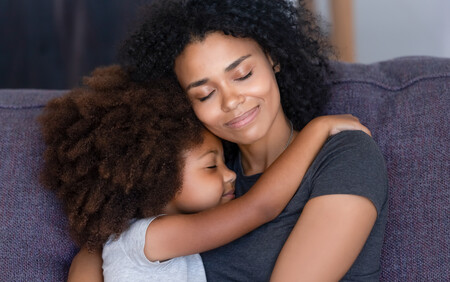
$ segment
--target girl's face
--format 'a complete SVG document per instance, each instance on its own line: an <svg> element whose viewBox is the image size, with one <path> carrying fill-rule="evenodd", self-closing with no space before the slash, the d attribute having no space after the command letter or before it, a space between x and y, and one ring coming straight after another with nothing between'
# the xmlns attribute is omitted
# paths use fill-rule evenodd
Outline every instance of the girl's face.
<svg viewBox="0 0 450 282"><path fill-rule="evenodd" d="M175 61L175 72L181 85L191 101L195 112L200 121L214 134L224 139L240 144L251 144L264 137L274 123L276 117L284 116L280 102L280 95L273 68L273 63L271 59L254 40L246 38L237 38L217 32L209 35L202 41L195 41L187 46Z"/></svg>
<svg viewBox="0 0 450 282"><path fill-rule="evenodd" d="M180 191L169 204L168 208L171 212L178 213L193 213L208 209L227 202L234 199L234 182L236 178L236 174L227 168L224 162L223 149L221 141L209 132L205 130L204 137L204 142L199 146L193 148L185 153L185 163L183 171L182 186Z"/></svg>

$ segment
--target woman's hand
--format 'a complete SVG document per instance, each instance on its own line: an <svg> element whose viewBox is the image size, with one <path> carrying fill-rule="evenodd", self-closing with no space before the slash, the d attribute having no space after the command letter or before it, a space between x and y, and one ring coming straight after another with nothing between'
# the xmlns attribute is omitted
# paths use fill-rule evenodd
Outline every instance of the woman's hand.
<svg viewBox="0 0 450 282"><path fill-rule="evenodd" d="M328 131L329 136L334 135L340 132L348 130L360 130L364 132L370 136L372 136L370 130L365 126L361 124L358 118L350 114L345 114L341 115L330 115L318 117L312 120L311 123L319 123L321 127L325 127Z"/></svg>

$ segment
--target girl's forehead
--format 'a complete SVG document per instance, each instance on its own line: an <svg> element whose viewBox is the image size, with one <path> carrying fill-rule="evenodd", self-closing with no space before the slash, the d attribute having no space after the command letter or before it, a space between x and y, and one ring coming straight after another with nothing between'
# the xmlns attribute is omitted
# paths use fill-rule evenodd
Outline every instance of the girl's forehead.
<svg viewBox="0 0 450 282"><path fill-rule="evenodd" d="M199 161L204 158L211 154L214 156L222 154L223 148L222 144L220 139L207 130L205 129L203 132L203 142L190 149L186 151L184 157L192 161Z"/></svg>
<svg viewBox="0 0 450 282"><path fill-rule="evenodd" d="M221 150L222 148L222 144L220 139L209 131L205 129L203 132L203 142L201 146L202 146L204 150L208 150L217 149Z"/></svg>

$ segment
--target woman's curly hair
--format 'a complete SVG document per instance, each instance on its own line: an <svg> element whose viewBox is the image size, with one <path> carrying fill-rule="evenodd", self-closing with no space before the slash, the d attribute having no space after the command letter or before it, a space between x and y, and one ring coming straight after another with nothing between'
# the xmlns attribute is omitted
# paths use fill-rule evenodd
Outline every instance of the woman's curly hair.
<svg viewBox="0 0 450 282"><path fill-rule="evenodd" d="M74 240L80 245L93 250L101 247L111 235L118 235L126 229L131 219L158 215L180 188L184 164L183 153L203 141L203 127L194 114L187 98L183 95L178 83L173 80L141 83L131 82L124 70L119 65L95 69L91 76L84 79L85 87L72 90L67 94L49 102L40 118L44 139L47 146L44 154L45 164L40 178L44 185L55 192L62 201L69 220L69 226Z"/></svg>
<svg viewBox="0 0 450 282"><path fill-rule="evenodd" d="M121 59L135 80L142 81L167 75L174 76L174 61L189 43L204 39L204 37L213 32L219 32L241 38L253 38L281 69L276 75L281 95L281 102L286 115L293 123L295 128L299 130L314 117L320 113L322 107L327 101L328 87L323 81L330 71L328 61L332 50L312 13L305 8L303 1L298 1L297 5L288 0L253 0L249 1L235 0L155 0L143 11L142 21L121 47Z"/></svg>

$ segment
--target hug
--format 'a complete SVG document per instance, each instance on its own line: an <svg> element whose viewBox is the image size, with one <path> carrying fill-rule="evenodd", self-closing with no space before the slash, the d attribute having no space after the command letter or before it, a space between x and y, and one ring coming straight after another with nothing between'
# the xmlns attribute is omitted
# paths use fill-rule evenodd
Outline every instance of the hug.
<svg viewBox="0 0 450 282"><path fill-rule="evenodd" d="M96 69L80 88L64 94L58 93L39 115L45 143L40 145L40 153L45 150L45 161L39 165L43 185L57 193L69 222L60 219L60 226L68 225L77 246L71 245L71 257L79 246L80 251L73 261L69 278L75 281L87 273L94 281L116 279L180 281L183 276L189 281L298 281L315 279L319 281L369 281L444 277L449 274L430 257L432 250L448 249L448 238L444 232L448 222L448 145L448 124L449 60L413 57L368 66L337 63L330 61L331 50L313 17L302 5L295 6L289 1L218 1L155 1L144 13L143 22L121 47L123 65ZM416 274L409 263L428 269ZM431 210L422 213L413 202ZM40 99L40 110L50 96ZM417 157L418 166L413 164L411 157ZM430 233L424 232L431 225Z"/></svg>

